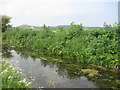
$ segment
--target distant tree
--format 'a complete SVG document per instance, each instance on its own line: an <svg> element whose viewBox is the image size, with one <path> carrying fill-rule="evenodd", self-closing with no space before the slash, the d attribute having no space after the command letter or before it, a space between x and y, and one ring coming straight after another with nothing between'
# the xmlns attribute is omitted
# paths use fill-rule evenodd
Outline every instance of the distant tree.
<svg viewBox="0 0 120 90"><path fill-rule="evenodd" d="M44 24L42 27L43 30L48 31L49 31L49 25L48 27Z"/></svg>
<svg viewBox="0 0 120 90"><path fill-rule="evenodd" d="M21 25L18 27L23 28L28 28L32 27L26 24L22 24L24 25Z"/></svg>
<svg viewBox="0 0 120 90"><path fill-rule="evenodd" d="M81 24L75 24L73 21L70 25L70 29L72 30L81 31L83 30L83 26L81 22Z"/></svg>
<svg viewBox="0 0 120 90"><path fill-rule="evenodd" d="M72 22L70 24L71 26L75 24L76 23Z"/></svg>
<svg viewBox="0 0 120 90"><path fill-rule="evenodd" d="M104 21L103 28L106 30L111 30L112 29L112 25L108 24L105 22Z"/></svg>
<svg viewBox="0 0 120 90"><path fill-rule="evenodd" d="M42 28L44 29L42 30L46 30L47 26L44 24Z"/></svg>
<svg viewBox="0 0 120 90"><path fill-rule="evenodd" d="M0 18L1 20L0 21L3 21L1 22L2 26L2 32L4 32L9 28L7 27L11 27L10 23L9 25L11 17L5 15L1 15Z"/></svg>

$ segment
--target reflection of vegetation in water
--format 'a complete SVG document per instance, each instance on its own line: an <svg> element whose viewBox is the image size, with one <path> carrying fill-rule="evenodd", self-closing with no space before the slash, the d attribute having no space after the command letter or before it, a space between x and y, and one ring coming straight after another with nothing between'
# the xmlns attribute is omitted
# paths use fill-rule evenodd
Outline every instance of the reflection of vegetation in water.
<svg viewBox="0 0 120 90"><path fill-rule="evenodd" d="M87 69L81 69L81 70L83 73L88 74L89 77L93 77L100 74L98 72L97 70Z"/></svg>
<svg viewBox="0 0 120 90"><path fill-rule="evenodd" d="M70 79L78 79L82 76L86 76L89 79L95 82L96 82L96 84L100 87L106 88L111 87L109 88L114 87L120 86L119 85L120 80L118 80L119 77L117 76L119 76L117 71L113 70L109 70L109 69L103 67L103 68L95 66L94 67L88 64L84 65L86 64L82 64L78 63L79 64L73 63L73 64L66 61L67 62L62 61L64 62L60 62L54 61L54 58L52 62L52 60L46 60L44 59L42 60L41 61L44 66L45 63L45 67L47 65L53 65L54 63L54 66L57 66L58 70L55 72L59 73L57 74L63 77L66 77Z"/></svg>
<svg viewBox="0 0 120 90"><path fill-rule="evenodd" d="M48 55L44 55L44 53L36 52L31 52L27 50L23 49L24 50L18 49L15 48L16 52L20 54L18 55L22 55L22 57L26 59L26 55L28 58L29 56L35 60L36 58L40 58L41 62L41 66L42 64L45 68L48 64L51 67L57 67L56 73L57 72L59 76L66 77L70 79L80 79L81 76L85 76L90 80L91 80L97 84L97 86L104 88L117 88L119 85L120 84L119 75L120 72L116 70L106 68L101 66L97 66L92 64L93 65L87 64L85 64L79 63L73 60L71 60L71 63L69 59L61 59L60 57L56 57L59 59L57 59L53 56Z"/></svg>
<svg viewBox="0 0 120 90"><path fill-rule="evenodd" d="M21 58L24 58L26 61L28 57L29 59L29 55L22 53L20 53Z"/></svg>
<svg viewBox="0 0 120 90"><path fill-rule="evenodd" d="M5 58L3 57L8 58L14 57L10 54L12 53L9 51L7 46L5 44L2 48L2 57Z"/></svg>

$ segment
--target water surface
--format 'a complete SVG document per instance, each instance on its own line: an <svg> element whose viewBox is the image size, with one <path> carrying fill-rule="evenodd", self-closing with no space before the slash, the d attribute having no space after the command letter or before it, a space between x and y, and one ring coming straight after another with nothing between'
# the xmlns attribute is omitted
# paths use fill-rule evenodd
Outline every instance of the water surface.
<svg viewBox="0 0 120 90"><path fill-rule="evenodd" d="M3 48L3 57L8 59L11 64L15 64L16 69L20 71L21 70L23 77L25 77L32 83L31 86L33 88L43 87L46 88L118 88L118 87L120 84L119 76L118 73L120 73L116 70L105 68L104 67L80 63L73 60L60 58L60 57L48 55L46 53L40 52L31 51L24 48L17 48L13 46L4 45ZM16 68L20 66L20 70Z"/></svg>

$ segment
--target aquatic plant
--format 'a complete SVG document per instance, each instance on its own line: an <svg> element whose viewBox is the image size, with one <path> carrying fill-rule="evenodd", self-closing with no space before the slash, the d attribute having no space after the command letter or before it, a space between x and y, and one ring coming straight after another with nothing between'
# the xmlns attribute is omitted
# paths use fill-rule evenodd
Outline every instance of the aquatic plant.
<svg viewBox="0 0 120 90"><path fill-rule="evenodd" d="M88 63L99 65L107 67L115 67L118 63L119 62L118 57L117 47L118 45L118 38L116 32L118 27L109 25L103 27L97 28L85 28L81 25L72 23L71 24L68 28L62 28L64 27L58 28L56 28L56 32L54 32L48 27L44 25L42 28L38 29L32 29L32 30L29 28L12 28L7 31L4 33L3 34L3 41L7 41L10 43L24 47L30 48L31 50L38 51L46 51L52 54L56 55L60 55L66 58L70 58L75 60L79 62Z"/></svg>

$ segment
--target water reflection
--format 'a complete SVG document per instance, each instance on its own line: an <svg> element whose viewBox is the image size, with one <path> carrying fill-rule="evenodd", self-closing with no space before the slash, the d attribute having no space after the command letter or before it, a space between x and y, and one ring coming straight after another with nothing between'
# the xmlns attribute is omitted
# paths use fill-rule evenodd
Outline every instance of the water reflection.
<svg viewBox="0 0 120 90"><path fill-rule="evenodd" d="M2 57L5 58L9 58L14 57L10 54L12 54L6 45L5 44L2 48Z"/></svg>
<svg viewBox="0 0 120 90"><path fill-rule="evenodd" d="M72 88L70 87L79 88L88 88L86 87L93 88L99 87L106 88L117 88L120 84L119 75L119 71L113 70L98 66L86 64L82 64L77 62L73 60L70 61L69 59L61 59L59 56L56 60L56 57L44 54L44 53L30 51L25 49L21 49L9 47L10 48L3 48L3 56L7 58L13 62L17 59L19 63L18 63L20 67L24 70L23 73L25 73L26 77L32 82L32 87L40 87L42 86L47 88L56 87L60 88L63 87ZM5 54L7 53L12 57L7 57L9 56Z"/></svg>

